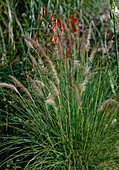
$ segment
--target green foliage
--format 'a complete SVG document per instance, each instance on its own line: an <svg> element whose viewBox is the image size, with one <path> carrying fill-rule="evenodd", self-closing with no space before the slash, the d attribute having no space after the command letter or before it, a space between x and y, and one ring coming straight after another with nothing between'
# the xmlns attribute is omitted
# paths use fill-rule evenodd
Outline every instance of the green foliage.
<svg viewBox="0 0 119 170"><path fill-rule="evenodd" d="M11 1L1 2L0 23L4 23L1 29L1 59L0 78L0 98L1 102L0 107L0 137L0 167L11 169L63 169L118 169L118 152L116 148L119 146L118 135L118 131L119 93L117 79L115 50L113 44L109 44L113 37L109 33L112 27L108 27L109 23L108 18L106 21L102 21L101 17L105 8L103 1L77 1L44 1ZM89 29L87 33L76 34L64 24L63 27L64 28L63 36L61 36L61 30L57 29L54 35L51 28L50 29L52 12L55 14L53 21L55 25L55 19L61 16L63 23L65 23L65 17L69 18L69 25L71 26L71 16L74 9L76 13L74 18L84 25L84 30ZM58 44L51 40L52 36L58 37ZM12 23L9 28L6 24L5 17ZM46 17L44 14L44 5L46 8ZM19 10L19 5L25 6ZM26 17L21 16L25 11ZM38 39L38 44L33 40ZM69 49L69 55L66 54ZM42 21L40 18L42 15Z"/></svg>

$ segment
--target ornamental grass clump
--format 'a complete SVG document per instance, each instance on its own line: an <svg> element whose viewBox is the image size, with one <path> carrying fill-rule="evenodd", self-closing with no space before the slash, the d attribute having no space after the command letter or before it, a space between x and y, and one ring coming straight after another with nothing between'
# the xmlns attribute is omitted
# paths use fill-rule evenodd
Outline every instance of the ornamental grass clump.
<svg viewBox="0 0 119 170"><path fill-rule="evenodd" d="M76 15L78 14L72 12L71 17L69 22L64 16L65 21L61 21L61 18L58 17L57 22L57 31L53 34L54 38L53 42L52 35L47 38L47 46L40 38L35 42L32 38L27 35L23 35L24 40L27 40L29 62L34 70L33 75L30 71L26 73L25 79L22 84L15 76L10 75L10 86L4 83L0 87L1 92L6 95L4 96L8 102L9 106L13 108L14 112L8 112L8 130L10 131L9 136L5 135L1 136L0 151L1 158L0 167L9 164L10 168L14 165L14 167L28 170L65 169L99 169L111 167L116 167L118 156L118 147L119 143L118 139L118 120L116 121L119 109L118 94L119 96L118 86L116 86L113 94L112 83L109 76L107 67L102 67L97 49L98 43L93 48L90 43L93 27L90 23L89 30L86 34L79 35L78 21ZM5 118L0 127L4 128L6 125ZM114 69L112 73L116 78L116 69ZM53 18L55 15L51 14L51 22L54 22ZM44 16L46 19L46 10L44 7ZM60 26L65 27L60 30ZM29 42L32 46L28 46ZM18 93L16 87L18 87Z"/></svg>

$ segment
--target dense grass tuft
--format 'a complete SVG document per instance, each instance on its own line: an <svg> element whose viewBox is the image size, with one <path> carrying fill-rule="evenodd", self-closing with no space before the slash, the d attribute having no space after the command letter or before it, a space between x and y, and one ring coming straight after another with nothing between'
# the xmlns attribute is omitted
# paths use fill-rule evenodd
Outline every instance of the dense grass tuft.
<svg viewBox="0 0 119 170"><path fill-rule="evenodd" d="M0 72L1 76L0 89L1 108L0 123L1 140L0 145L0 167L11 169L27 169L31 170L42 169L88 169L118 169L118 149L119 145L118 134L118 128L119 98L117 66L117 59L115 55L115 51L113 35L111 31L112 27L108 27L110 23L108 19L108 13L103 13L103 10L110 4L106 4L101 1L95 4L94 1L80 2L78 0L74 2L72 1L49 1L45 4L41 1L34 1L22 1L25 5L24 10L27 9L26 14L22 19L18 16L26 11L18 11L17 7L20 2L13 4L13 1L2 2L1 8L8 9L9 21L13 23L11 27L4 26L1 31L2 38L1 47L2 50L1 55L2 59ZM4 27L8 31L10 46L6 46L8 42L3 30ZM105 15L107 21L102 21L102 15ZM15 22L18 29L13 30ZM7 77L4 76L5 71L7 71ZM4 21L4 16L0 21ZM10 51L5 51L9 47Z"/></svg>

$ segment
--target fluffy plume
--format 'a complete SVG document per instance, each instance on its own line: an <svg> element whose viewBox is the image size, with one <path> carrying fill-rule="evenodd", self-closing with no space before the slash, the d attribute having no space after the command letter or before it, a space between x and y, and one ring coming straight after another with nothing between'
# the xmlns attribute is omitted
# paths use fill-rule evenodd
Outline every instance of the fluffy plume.
<svg viewBox="0 0 119 170"><path fill-rule="evenodd" d="M26 41L27 39L27 43L28 42L36 47L37 47L37 48L39 51L40 47L39 45L36 45L36 41L32 40L29 36L23 35L22 34L23 39L24 37Z"/></svg>
<svg viewBox="0 0 119 170"><path fill-rule="evenodd" d="M79 68L81 64L79 60L74 60L74 67Z"/></svg>
<svg viewBox="0 0 119 170"><path fill-rule="evenodd" d="M72 73L70 73L70 79L71 87L73 87L73 80Z"/></svg>
<svg viewBox="0 0 119 170"><path fill-rule="evenodd" d="M72 73L70 73L70 79L71 87L73 88L74 86L76 95L79 105L80 107L82 104L81 97L79 93L79 91L77 85L73 82ZM69 101L69 96L67 88L66 89L67 98Z"/></svg>
<svg viewBox="0 0 119 170"><path fill-rule="evenodd" d="M39 46L41 45L37 45L36 42L37 41L32 40L29 36L23 35L22 36L26 41L32 45L34 45L37 49L37 50L43 54L45 57L46 54L44 50L42 50L44 49Z"/></svg>
<svg viewBox="0 0 119 170"><path fill-rule="evenodd" d="M41 58L39 56L38 62L40 69L44 74L46 71L46 69L43 62Z"/></svg>
<svg viewBox="0 0 119 170"><path fill-rule="evenodd" d="M19 87L23 90L30 99L32 99L31 95L30 94L26 88L14 77L10 75L9 77L15 82L18 86Z"/></svg>
<svg viewBox="0 0 119 170"><path fill-rule="evenodd" d="M106 124L103 126L102 135L104 131L108 126L108 124Z"/></svg>
<svg viewBox="0 0 119 170"><path fill-rule="evenodd" d="M49 82L52 87L52 89L56 96L59 97L59 92L57 88L53 82L49 79L48 80Z"/></svg>
<svg viewBox="0 0 119 170"><path fill-rule="evenodd" d="M116 121L116 119L113 119L111 123L112 124L114 124Z"/></svg>
<svg viewBox="0 0 119 170"><path fill-rule="evenodd" d="M81 84L81 95L85 90L86 89L86 86L89 80L90 80L93 75L97 74L97 72L89 73L89 68L87 70L85 70L85 74L88 74L88 75L86 75L84 80L83 83ZM89 73L89 74L88 73Z"/></svg>
<svg viewBox="0 0 119 170"><path fill-rule="evenodd" d="M112 41L111 39L108 43L108 50L109 50L113 47L114 43L113 39Z"/></svg>
<svg viewBox="0 0 119 170"><path fill-rule="evenodd" d="M46 102L46 104L53 105L55 106L55 103L53 99L47 99Z"/></svg>
<svg viewBox="0 0 119 170"><path fill-rule="evenodd" d="M82 104L81 97L79 93L79 91L76 85L76 84L73 83L73 86L75 89L76 94L78 102L81 107Z"/></svg>
<svg viewBox="0 0 119 170"><path fill-rule="evenodd" d="M119 104L119 102L115 101L117 100L112 99L108 99L106 100L99 105L98 110L98 111L102 111L104 106L110 104L111 103L115 103Z"/></svg>
<svg viewBox="0 0 119 170"><path fill-rule="evenodd" d="M47 60L47 61L49 64L51 70L52 70L55 81L56 79L56 83L59 87L59 81L57 73L53 64L49 57L48 57L43 49L44 48L42 48L38 45L36 45L36 42L29 37L24 35L21 36L23 37L37 48L39 52L40 51L42 53Z"/></svg>
<svg viewBox="0 0 119 170"><path fill-rule="evenodd" d="M93 48L93 51L92 49L91 54L89 58L89 61L92 62L94 56L97 51L97 48Z"/></svg>
<svg viewBox="0 0 119 170"><path fill-rule="evenodd" d="M88 52L90 49L90 45L91 33L92 21L91 21L89 25L89 29L88 36L86 42L86 51Z"/></svg>
<svg viewBox="0 0 119 170"><path fill-rule="evenodd" d="M38 67L36 62L33 56L29 53L30 58L33 64L33 65L36 69L38 72Z"/></svg>
<svg viewBox="0 0 119 170"><path fill-rule="evenodd" d="M0 87L5 87L10 89L18 93L18 91L15 86L10 84L4 83L0 83Z"/></svg>
<svg viewBox="0 0 119 170"><path fill-rule="evenodd" d="M48 62L51 70L53 74L53 76L57 85L58 87L59 85L59 79L56 71L54 66L52 62L49 58L49 57L46 56Z"/></svg>
<svg viewBox="0 0 119 170"><path fill-rule="evenodd" d="M46 104L54 106L57 112L57 110L58 110L56 106L55 106L55 102L52 95L51 94L50 92L49 94L46 100L45 99Z"/></svg>
<svg viewBox="0 0 119 170"><path fill-rule="evenodd" d="M35 80L36 84L37 83L42 87L46 86L43 84L45 83L43 83L39 80Z"/></svg>
<svg viewBox="0 0 119 170"><path fill-rule="evenodd" d="M36 84L32 79L31 77L27 76L29 80L34 88L37 93L38 91L38 95L39 94L41 98L43 98L43 94L40 90Z"/></svg>
<svg viewBox="0 0 119 170"><path fill-rule="evenodd" d="M87 82L88 82L87 77L86 77L81 85L81 94L85 91Z"/></svg>
<svg viewBox="0 0 119 170"><path fill-rule="evenodd" d="M86 76L89 72L90 68L87 64L87 66L85 66L84 73Z"/></svg>

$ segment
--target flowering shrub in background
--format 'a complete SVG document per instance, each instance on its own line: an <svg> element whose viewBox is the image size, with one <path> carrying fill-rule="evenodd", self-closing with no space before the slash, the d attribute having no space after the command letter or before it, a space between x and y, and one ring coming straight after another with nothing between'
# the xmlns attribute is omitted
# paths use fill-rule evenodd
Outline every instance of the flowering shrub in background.
<svg viewBox="0 0 119 170"><path fill-rule="evenodd" d="M58 44L59 39L63 39L62 38L64 33L65 38L66 36L65 42L66 40L66 46L68 46L64 48L66 48L66 57L70 57L71 57L71 53L70 49L71 49L70 45L71 43L69 43L69 35L68 37L69 32L76 36L80 37L81 33L85 33L88 32L89 29L83 30L80 28L84 28L84 25L79 23L78 18L75 16L77 15L76 12L72 11L71 10L72 15L71 13L69 20L65 15L65 17L63 16L65 19L64 21L62 17L62 16L57 16L56 14L52 13L51 14L51 18L49 19L50 23L48 24L51 24L51 30L50 28L51 35L50 39L52 44L50 47L53 51L54 47ZM46 17L46 9L44 6L44 12L43 12L45 19ZM73 37L72 36L72 44L74 44L74 40L75 41ZM69 58L69 63L71 63L71 59ZM42 18L41 19L42 21Z"/></svg>

